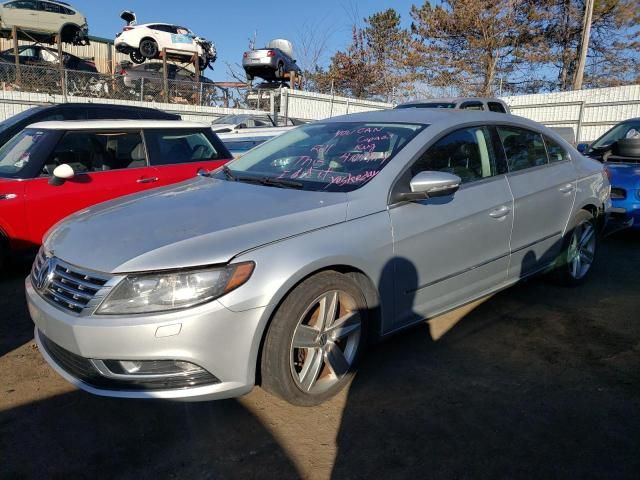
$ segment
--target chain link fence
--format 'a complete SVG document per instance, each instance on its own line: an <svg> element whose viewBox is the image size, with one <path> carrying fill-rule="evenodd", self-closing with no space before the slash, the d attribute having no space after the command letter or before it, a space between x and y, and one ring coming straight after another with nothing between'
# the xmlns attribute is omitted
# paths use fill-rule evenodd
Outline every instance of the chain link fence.
<svg viewBox="0 0 640 480"><path fill-rule="evenodd" d="M270 92L238 87L222 87L206 79L200 82L184 80L164 79L161 73L156 76L142 76L130 74L124 70L116 74L104 74L72 70L66 70L54 67L23 65L17 65L9 63L0 63L0 90L42 93L52 95L61 95L69 101L74 97L92 98L110 100L123 100L208 107L240 108L270 111L276 105Z"/></svg>

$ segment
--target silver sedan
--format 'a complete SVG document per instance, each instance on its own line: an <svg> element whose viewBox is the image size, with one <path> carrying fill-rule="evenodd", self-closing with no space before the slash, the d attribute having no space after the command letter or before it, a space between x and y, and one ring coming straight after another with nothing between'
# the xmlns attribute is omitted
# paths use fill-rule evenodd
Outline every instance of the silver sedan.
<svg viewBox="0 0 640 480"><path fill-rule="evenodd" d="M573 285L584 281L596 256L597 234L610 207L609 184L601 163L585 158L553 131L520 117L492 113L409 109L348 115L302 126L264 143L223 168L183 183L99 205L67 218L48 233L26 284L29 309L36 326L35 335L43 356L65 379L94 394L119 397L200 400L236 396L249 392L258 380L262 387L296 405L315 405L337 393L350 381L368 338L385 336L508 287L529 276L550 270L561 281Z"/></svg>

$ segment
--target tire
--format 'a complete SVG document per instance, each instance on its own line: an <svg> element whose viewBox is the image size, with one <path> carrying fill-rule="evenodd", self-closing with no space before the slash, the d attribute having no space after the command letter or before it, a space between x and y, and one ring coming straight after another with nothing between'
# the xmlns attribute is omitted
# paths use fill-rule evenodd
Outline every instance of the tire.
<svg viewBox="0 0 640 480"><path fill-rule="evenodd" d="M4 238L0 237L0 272L2 272L7 262L6 261L8 257L8 249L6 240Z"/></svg>
<svg viewBox="0 0 640 480"><path fill-rule="evenodd" d="M640 157L640 138L624 138L618 140L616 144L616 150L618 155L626 157Z"/></svg>
<svg viewBox="0 0 640 480"><path fill-rule="evenodd" d="M284 65L281 61L277 66L276 77L279 79L284 79Z"/></svg>
<svg viewBox="0 0 640 480"><path fill-rule="evenodd" d="M250 74L247 73L246 76L247 80L249 83L253 81L254 80L254 76Z"/></svg>
<svg viewBox="0 0 640 480"><path fill-rule="evenodd" d="M146 58L142 55L140 51L136 49L130 52L129 56L132 62L136 64L141 64L145 62Z"/></svg>
<svg viewBox="0 0 640 480"><path fill-rule="evenodd" d="M148 59L152 59L157 56L159 52L158 45L154 40L149 38L144 38L146 39L141 40L139 45L139 49L138 49L142 56Z"/></svg>
<svg viewBox="0 0 640 480"><path fill-rule="evenodd" d="M332 397L345 387L353 377L357 363L366 344L367 322L367 307L365 297L355 282L348 277L337 272L327 271L313 276L299 284L285 299L276 312L265 337L261 360L262 388L294 405L308 406L317 405Z"/></svg>
<svg viewBox="0 0 640 480"><path fill-rule="evenodd" d="M596 221L592 213L585 210L580 210L576 215L573 222L573 226L567 236L563 250L557 261L557 266L554 272L554 277L559 283L569 286L574 286L582 284L586 280L595 260L598 238Z"/></svg>

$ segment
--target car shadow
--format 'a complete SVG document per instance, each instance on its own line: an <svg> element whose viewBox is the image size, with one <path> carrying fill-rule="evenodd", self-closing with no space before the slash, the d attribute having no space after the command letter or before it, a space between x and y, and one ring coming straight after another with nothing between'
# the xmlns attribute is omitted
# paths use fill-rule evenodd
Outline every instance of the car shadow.
<svg viewBox="0 0 640 480"><path fill-rule="evenodd" d="M277 442L261 422L236 400L193 403L121 399L97 397L81 391L74 391L0 413L0 449L3 459L0 463L0 478L105 478L134 479L179 478L254 478L275 475L279 478L300 478L299 473Z"/></svg>
<svg viewBox="0 0 640 480"><path fill-rule="evenodd" d="M0 308L0 357L24 344L33 338L33 324L28 315L24 290L24 280L28 274L31 266L29 262L21 258L9 263L0 273Z"/></svg>
<svg viewBox="0 0 640 480"><path fill-rule="evenodd" d="M536 276L462 312L454 327L436 338L431 322L423 323L373 347L366 355L350 388L337 438L338 451L331 478L636 478L640 468L640 418L637 414L640 400L640 369L637 282L632 282L640 268L637 238L629 233L615 237L601 247L599 261L594 264L591 281L575 289L554 285ZM614 320L606 313L614 308L618 315ZM522 263L535 261L528 255Z"/></svg>

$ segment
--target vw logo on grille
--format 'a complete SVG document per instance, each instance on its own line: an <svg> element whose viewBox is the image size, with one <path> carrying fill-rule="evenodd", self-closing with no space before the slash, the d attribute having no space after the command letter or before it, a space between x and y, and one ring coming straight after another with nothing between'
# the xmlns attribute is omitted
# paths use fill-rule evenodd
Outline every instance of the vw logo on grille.
<svg viewBox="0 0 640 480"><path fill-rule="evenodd" d="M44 261L39 271L34 279L34 286L39 290L43 290L47 288L52 278L56 268L56 261L54 257L47 257Z"/></svg>

